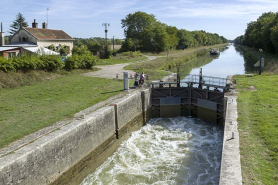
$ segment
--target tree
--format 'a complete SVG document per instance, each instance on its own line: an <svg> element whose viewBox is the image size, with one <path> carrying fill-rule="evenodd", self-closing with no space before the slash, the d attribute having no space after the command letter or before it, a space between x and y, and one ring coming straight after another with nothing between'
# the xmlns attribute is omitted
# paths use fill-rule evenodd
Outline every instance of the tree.
<svg viewBox="0 0 278 185"><path fill-rule="evenodd" d="M29 26L27 22L26 23L25 19L21 13L18 13L17 17L16 15L16 20L14 21L13 22L10 26L11 28L9 32L9 33L13 35L15 33L20 29L23 27L27 27Z"/></svg>
<svg viewBox="0 0 278 185"><path fill-rule="evenodd" d="M166 50L168 45L167 41L169 40L169 37L166 30L166 25L159 22L157 22L150 27L146 29L144 29L143 34L144 35L142 41L143 46L143 50L148 51L156 52L160 52Z"/></svg>
<svg viewBox="0 0 278 185"><path fill-rule="evenodd" d="M132 14L128 14L125 19L123 19L121 20L122 28L124 28L124 31L126 38L131 38L133 41L135 47L135 51L138 48L142 40L143 36L143 30L151 26L156 23L156 20L154 15L152 14L146 14L148 13L138 11Z"/></svg>
<svg viewBox="0 0 278 185"><path fill-rule="evenodd" d="M167 26L166 29L168 36L169 36L168 40L167 44L168 42L168 48L175 49L177 47L179 40L178 36L177 35L178 29L175 27L171 26Z"/></svg>
<svg viewBox="0 0 278 185"><path fill-rule="evenodd" d="M69 52L69 47L67 45L63 45L59 44L59 51L61 55L64 54L68 54Z"/></svg>

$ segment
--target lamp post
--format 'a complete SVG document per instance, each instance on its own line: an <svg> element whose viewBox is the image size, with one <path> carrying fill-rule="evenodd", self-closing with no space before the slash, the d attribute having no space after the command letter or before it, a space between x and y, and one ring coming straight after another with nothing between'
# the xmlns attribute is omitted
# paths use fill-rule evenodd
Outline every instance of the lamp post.
<svg viewBox="0 0 278 185"><path fill-rule="evenodd" d="M259 75L261 75L261 70L262 56L262 51L264 50L260 49L259 48L260 54L260 60L259 71Z"/></svg>

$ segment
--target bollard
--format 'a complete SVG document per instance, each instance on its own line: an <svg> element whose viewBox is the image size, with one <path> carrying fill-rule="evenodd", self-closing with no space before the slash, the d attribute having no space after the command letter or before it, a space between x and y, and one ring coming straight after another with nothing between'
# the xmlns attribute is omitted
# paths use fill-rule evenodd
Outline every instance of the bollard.
<svg viewBox="0 0 278 185"><path fill-rule="evenodd" d="M124 86L124 90L129 90L129 85L128 72L123 72L123 80Z"/></svg>

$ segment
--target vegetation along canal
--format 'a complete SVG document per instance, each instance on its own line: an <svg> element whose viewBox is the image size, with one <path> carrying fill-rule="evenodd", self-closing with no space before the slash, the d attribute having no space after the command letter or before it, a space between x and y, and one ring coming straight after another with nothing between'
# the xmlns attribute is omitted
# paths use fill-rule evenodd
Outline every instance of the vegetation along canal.
<svg viewBox="0 0 278 185"><path fill-rule="evenodd" d="M81 183L82 185L101 184L192 184L219 184L223 133L222 135L222 125L209 124L197 119L181 117L168 119L164 118L153 119L145 126L138 131L132 133L131 137L127 140L123 142L116 152L91 174L86 177ZM248 73L251 70L240 53L234 46L229 46L229 49L225 49L218 57L213 57L207 55L196 58L186 63L187 67L191 66L191 70L190 74L199 74L199 68L202 67L203 71L203 75L210 76L221 77L225 78L227 75ZM181 69L185 76L188 69Z"/></svg>

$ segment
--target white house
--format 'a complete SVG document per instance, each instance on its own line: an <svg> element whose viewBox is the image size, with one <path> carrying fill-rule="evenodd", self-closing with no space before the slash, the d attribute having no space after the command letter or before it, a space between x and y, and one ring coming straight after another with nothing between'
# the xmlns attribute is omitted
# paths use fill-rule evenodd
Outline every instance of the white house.
<svg viewBox="0 0 278 185"><path fill-rule="evenodd" d="M34 22L32 24L32 28L26 27L21 28L21 29L14 34L11 38L11 43L5 46L3 42L4 38L4 33L1 28L1 35L0 33L1 38L0 49L4 50L6 49L1 47L14 47L23 49L31 52L34 51L38 51L38 47L41 50L45 50L44 54L45 53L50 53L47 48L49 48L50 45L54 45L57 49L59 49L59 45L66 45L68 48L68 55L72 54L73 43L74 39L62 30L57 30L47 29L47 25L46 22L42 23L42 28L38 28L38 24L34 18ZM34 47L33 49L31 48Z"/></svg>

